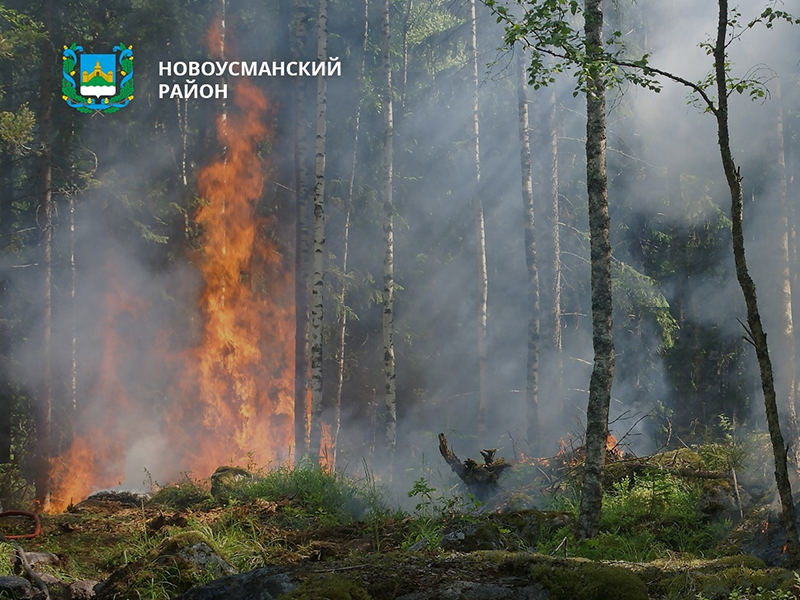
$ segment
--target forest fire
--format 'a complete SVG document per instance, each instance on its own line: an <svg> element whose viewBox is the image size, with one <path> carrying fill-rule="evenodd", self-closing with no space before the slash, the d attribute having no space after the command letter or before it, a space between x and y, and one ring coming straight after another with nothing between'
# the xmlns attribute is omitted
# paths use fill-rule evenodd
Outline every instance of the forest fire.
<svg viewBox="0 0 800 600"><path fill-rule="evenodd" d="M240 78L233 91L232 106L224 107L216 125L221 156L202 169L198 177L198 189L202 202L193 219L201 233L200 248L191 259L203 279L196 310L201 324L192 348L170 348L161 332L141 325L148 307L124 286L114 285L106 298L106 313L99 325L103 353L96 382L85 405L80 406L76 421L82 425L66 452L52 461L53 492L49 510L60 511L98 489L122 483L132 448L148 435L158 435L168 449L159 459L169 461L172 478L187 472L204 477L223 464L264 466L285 459L292 450L293 438L293 314L291 270L285 268L275 244L267 238L268 220L258 214L257 206L263 192L265 177L258 146L272 134L264 123L270 109L264 94L251 83ZM134 371L145 363L161 373L163 388L155 405L139 382L152 374ZM144 414L152 418L152 431L139 431L130 424L142 422ZM130 345L124 336L152 335L148 344ZM122 318L133 321L133 326L119 326ZM130 355L137 351L151 354L147 357Z"/></svg>

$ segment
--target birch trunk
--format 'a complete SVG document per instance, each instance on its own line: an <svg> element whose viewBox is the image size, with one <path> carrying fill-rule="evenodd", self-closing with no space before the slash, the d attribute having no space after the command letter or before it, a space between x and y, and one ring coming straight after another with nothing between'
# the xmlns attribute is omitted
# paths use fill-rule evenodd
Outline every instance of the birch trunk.
<svg viewBox="0 0 800 600"><path fill-rule="evenodd" d="M590 74L587 84L587 139L586 143L587 183L590 238L592 317L594 360L589 389L586 431L586 454L582 484L578 526L579 537L586 539L596 536L599 530L602 500L602 486L601 479L605 458L610 398L614 372L614 354L612 310L610 229L607 192L606 159L605 88L601 65L592 61L593 55L603 50L603 23L602 0L585 0L585 36Z"/></svg>
<svg viewBox="0 0 800 600"><path fill-rule="evenodd" d="M385 248L383 286L383 319L382 323L384 352L385 407L386 411L385 426L385 442L391 465L393 463L396 446L396 432L397 420L395 354L393 341L394 329L393 303L394 299L394 263L393 218L394 209L392 196L393 180L393 128L392 75L390 49L390 29L389 0L384 0L382 20L382 45L384 125L383 188L384 210L384 238Z"/></svg>
<svg viewBox="0 0 800 600"><path fill-rule="evenodd" d="M294 126L295 143L294 154L295 181L295 376L294 418L295 434L294 464L298 464L307 453L309 444L307 414L308 404L310 351L309 340L309 266L308 195L306 162L307 158L305 126L306 96L305 77L296 77L294 84L295 121ZM306 45L309 8L305 0L297 0L295 4L295 30L293 54L296 60L302 60Z"/></svg>
<svg viewBox="0 0 800 600"><path fill-rule="evenodd" d="M314 234L311 320L311 413L309 435L309 456L315 464L319 462L321 439L321 420L323 388L323 330L324 266L324 219L325 166L326 152L327 112L326 105L327 97L327 77L323 72L317 79L315 166L315 179L313 199L313 222ZM317 59L321 63L327 62L327 0L319 0Z"/></svg>
<svg viewBox="0 0 800 600"><path fill-rule="evenodd" d="M539 269L540 311L540 347L541 359L547 366L542 372L539 384L540 398L549 403L555 403L561 407L561 414L565 423L569 418L563 391L563 375L561 305L561 262L560 258L558 144L558 137L555 93L551 90L546 99L534 105L539 108L538 121L544 125L539 131L535 145L542 149L539 173L544 193L536 197L535 207L538 212L536 231Z"/></svg>
<svg viewBox="0 0 800 600"><path fill-rule="evenodd" d="M477 427L479 442L485 437L487 430L488 400L487 387L487 319L488 281L486 255L485 229L483 203L480 194L480 167L478 79L476 8L475 0L470 0L469 6L470 12L469 20L470 28L468 39L468 56L470 61L472 98L472 124L469 137L471 158L474 168L471 194L475 217L478 288L477 325L477 337L479 388L479 402Z"/></svg>
<svg viewBox="0 0 800 600"><path fill-rule="evenodd" d="M529 128L529 116L527 90L527 80L523 52L518 55L518 74L517 87L519 122L522 200L523 201L525 253L527 272L526 300L528 308L526 380L527 434L528 445L534 456L539 456L540 432L538 403L539 399L539 347L540 343L539 282L536 253L535 216L533 196L532 167Z"/></svg>
<svg viewBox="0 0 800 600"><path fill-rule="evenodd" d="M413 0L407 0L405 14L403 23L402 42L402 76L400 97L401 109L405 107L406 101L406 92L408 69L408 36L410 17L413 7Z"/></svg>
<svg viewBox="0 0 800 600"><path fill-rule="evenodd" d="M337 360L337 383L334 408L333 447L331 470L335 470L338 452L338 443L341 426L341 407L345 365L347 316L346 303L346 282L348 249L351 211L357 162L361 115L363 104L363 90L369 35L369 0L364 0L364 12L362 46L362 51L357 94L358 98L354 121L354 137L352 158L347 197L345 201L345 219L342 256L342 280L340 296L341 312L339 319L339 350Z"/></svg>
<svg viewBox="0 0 800 600"><path fill-rule="evenodd" d="M800 547L795 516L795 511L787 465L787 450L781 430L772 364L759 311L756 289L748 270L745 253L743 226L743 195L740 172L735 163L730 145L729 128L727 75L725 69L727 57L726 46L728 19L728 0L719 0L719 14L717 35L714 50L714 57L718 104L715 112L718 128L718 139L723 167L731 195L732 240L736 274L745 300L750 339L755 349L759 365L766 414L775 465L775 476L782 508L783 524L787 533L787 550L790 566L797 567L800 563Z"/></svg>
<svg viewBox="0 0 800 600"><path fill-rule="evenodd" d="M558 157L557 112L555 93L551 91L549 104L550 108L548 121L550 166L549 181L550 186L549 193L550 202L549 213L549 228L552 233L552 253L550 258L552 278L550 283L552 295L548 318L552 327L550 339L552 351L555 355L554 379L552 387L554 391L553 400L560 403L563 407L563 414L566 414L566 405L564 394L561 310L561 297L562 271L560 251L560 219Z"/></svg>
<svg viewBox="0 0 800 600"><path fill-rule="evenodd" d="M790 209L787 196L787 184L780 83L777 79L773 92L776 107L775 124L768 147L769 158L768 177L775 187L777 199L776 229L774 239L778 246L774 248L778 263L777 268L771 271L775 277L768 289L774 303L777 328L779 333L774 348L781 360L777 363L775 371L775 382L778 395L784 399L784 409L788 419L788 444L792 452L792 458L795 464L800 464L800 451L795 391L796 381L790 257Z"/></svg>

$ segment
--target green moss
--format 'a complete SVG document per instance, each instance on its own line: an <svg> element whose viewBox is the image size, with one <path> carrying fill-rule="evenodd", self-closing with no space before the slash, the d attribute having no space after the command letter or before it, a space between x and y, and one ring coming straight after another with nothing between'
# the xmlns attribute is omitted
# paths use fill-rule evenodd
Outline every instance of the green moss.
<svg viewBox="0 0 800 600"><path fill-rule="evenodd" d="M309 578L300 586L288 594L281 597L287 600L319 600L323 598L330 600L371 600L370 596L362 586L343 576L335 575L317 576Z"/></svg>
<svg viewBox="0 0 800 600"><path fill-rule="evenodd" d="M605 600L609 598L616 600L648 600L647 590L641 579L629 571L618 567L588 562L565 565L536 564L531 569L532 579L547 589L552 600Z"/></svg>

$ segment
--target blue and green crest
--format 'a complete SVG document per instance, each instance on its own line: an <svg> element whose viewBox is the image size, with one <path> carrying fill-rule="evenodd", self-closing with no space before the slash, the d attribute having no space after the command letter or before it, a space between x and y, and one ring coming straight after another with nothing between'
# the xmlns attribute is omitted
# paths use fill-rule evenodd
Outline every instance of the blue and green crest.
<svg viewBox="0 0 800 600"><path fill-rule="evenodd" d="M133 65L133 56L132 47L119 44L113 48L114 54L85 54L82 47L74 43L70 47L64 46L62 59L63 63L62 98L70 106L83 113L101 112L106 113L113 113L128 105L134 96Z"/></svg>

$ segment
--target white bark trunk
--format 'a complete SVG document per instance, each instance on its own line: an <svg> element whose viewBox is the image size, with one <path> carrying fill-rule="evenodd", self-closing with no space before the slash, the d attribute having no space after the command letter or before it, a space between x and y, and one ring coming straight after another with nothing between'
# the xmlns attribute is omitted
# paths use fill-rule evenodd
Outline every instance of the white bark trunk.
<svg viewBox="0 0 800 600"><path fill-rule="evenodd" d="M313 259L311 326L311 410L309 456L316 464L319 460L321 441L321 418L323 395L323 335L324 259L325 246L324 223L325 219L324 210L325 172L327 120L326 100L327 92L327 77L323 74L317 78L317 100L315 175L313 207L314 238ZM318 35L317 60L323 63L327 60L327 0L319 0Z"/></svg>
<svg viewBox="0 0 800 600"><path fill-rule="evenodd" d="M384 116L383 194L384 204L384 238L385 248L383 286L383 324L385 403L386 412L385 423L385 437L386 449L392 464L396 447L396 430L397 420L395 354L393 341L394 327L393 305L394 299L394 265L393 214L394 210L392 194L393 180L393 126L392 75L390 51L390 29L389 0L384 0L382 23L383 100Z"/></svg>

